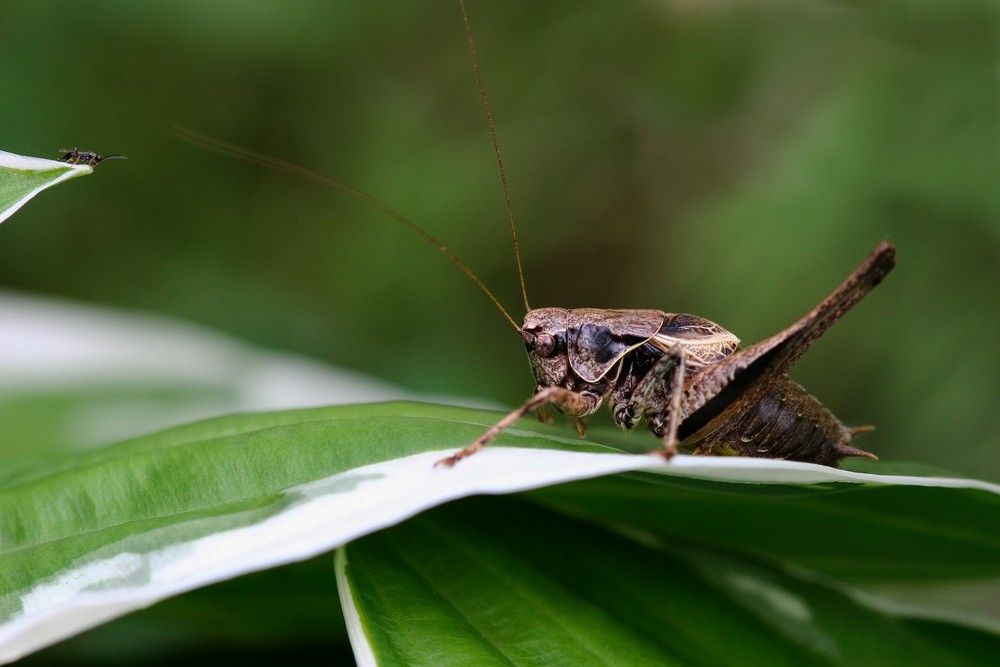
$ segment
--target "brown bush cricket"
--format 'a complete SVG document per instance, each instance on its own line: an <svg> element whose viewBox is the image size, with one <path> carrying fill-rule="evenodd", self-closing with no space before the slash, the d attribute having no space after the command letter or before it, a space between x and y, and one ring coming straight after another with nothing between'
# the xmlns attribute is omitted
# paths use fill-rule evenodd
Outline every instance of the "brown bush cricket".
<svg viewBox="0 0 1000 667"><path fill-rule="evenodd" d="M422 228L374 197L293 164L178 129L177 133L183 138L241 158L309 179L358 197L422 236L471 278L503 314L524 341L536 383L534 395L468 446L436 464L449 467L475 453L532 410L548 420L550 406L574 419L582 437L584 419L607 403L616 424L631 431L644 421L664 445L658 453L670 460L681 446L700 454L722 454L785 459L833 465L846 456L877 457L850 445L852 435L865 429L848 429L816 399L785 375L793 363L831 326L882 281L894 265L895 249L888 241L882 241L840 286L791 326L750 347L739 349L739 338L718 325L701 317L650 310L529 308L510 197L493 119L488 105L464 2L460 2L466 37L501 176L522 293L527 313L519 327L494 295L465 264Z"/></svg>

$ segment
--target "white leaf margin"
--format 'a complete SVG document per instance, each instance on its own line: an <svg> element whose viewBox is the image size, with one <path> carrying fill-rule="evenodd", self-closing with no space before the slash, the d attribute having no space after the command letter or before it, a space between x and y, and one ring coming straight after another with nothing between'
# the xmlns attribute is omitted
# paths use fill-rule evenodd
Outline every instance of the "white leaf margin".
<svg viewBox="0 0 1000 667"><path fill-rule="evenodd" d="M845 471L812 464L749 458L677 456L669 464L656 456L573 452L494 446L450 469L432 465L450 451L428 452L360 467L322 479L288 488L274 504L274 513L260 513L249 523L232 514L160 528L78 558L71 567L19 594L23 609L0 627L0 663L7 663L117 617L175 595L236 576L310 558L331 551L359 537L400 522L424 510L458 498L479 494L504 494L616 473L640 471L743 483L808 484L830 482L929 486L978 489L1000 495L1000 486L972 479L887 476ZM350 593L342 586L341 595L349 632L359 664L371 664L372 655ZM152 547L137 551L136 541Z"/></svg>
<svg viewBox="0 0 1000 667"><path fill-rule="evenodd" d="M53 172L51 179L34 188L0 212L0 223L6 220L37 194L46 189L70 179L92 173L94 168L85 164L70 164L65 162L34 157L24 156L0 150L0 169L36 172L40 173Z"/></svg>

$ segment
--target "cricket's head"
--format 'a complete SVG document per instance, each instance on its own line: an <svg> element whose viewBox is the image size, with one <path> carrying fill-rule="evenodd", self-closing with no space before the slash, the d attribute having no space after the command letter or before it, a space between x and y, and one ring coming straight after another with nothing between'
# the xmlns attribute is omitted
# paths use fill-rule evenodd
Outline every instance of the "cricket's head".
<svg viewBox="0 0 1000 667"><path fill-rule="evenodd" d="M569 371L567 349L567 324L569 311L561 308L538 308L527 312L521 327L517 330L524 341L534 376L539 386L561 386L567 378Z"/></svg>

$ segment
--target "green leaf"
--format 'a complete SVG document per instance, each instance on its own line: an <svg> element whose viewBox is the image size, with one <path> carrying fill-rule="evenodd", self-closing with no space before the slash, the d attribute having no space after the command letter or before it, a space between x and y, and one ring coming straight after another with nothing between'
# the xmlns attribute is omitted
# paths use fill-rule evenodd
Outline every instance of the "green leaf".
<svg viewBox="0 0 1000 667"><path fill-rule="evenodd" d="M258 570L307 559L410 518L434 506L470 495L512 493L536 488L535 500L655 541L704 546L741 557L810 565L845 575L902 572L928 578L997 576L1000 572L1000 543L993 533L1000 495L998 487L974 480L869 474L798 463L758 459L679 456L668 464L656 456L624 454L610 446L567 436L565 426L545 426L525 419L486 450L450 469L436 468L434 462L478 436L500 416L496 412L411 403L388 403L235 415L195 423L91 451L42 458L0 471L0 659L10 660L115 617L185 591ZM767 540L788 516L797 520L787 535ZM867 540L873 545L860 557L852 552ZM824 537L807 530L810 522L827 530ZM878 505L870 509L865 501L877 490ZM910 504L911 494L919 494L920 505Z"/></svg>
<svg viewBox="0 0 1000 667"><path fill-rule="evenodd" d="M70 179L92 173L93 168L85 164L70 164L58 161L24 156L0 151L0 222L3 222L34 196L43 190Z"/></svg>
<svg viewBox="0 0 1000 667"><path fill-rule="evenodd" d="M312 360L258 348L221 334L162 316L129 312L18 293L0 293L0 313L4 313L0 334L0 454L6 464L0 468L1 478L13 459L48 451L65 456L65 450L97 447L191 421L229 413L407 398L407 393L382 382Z"/></svg>
<svg viewBox="0 0 1000 667"><path fill-rule="evenodd" d="M533 494L540 501L567 511L654 532L663 539L715 546L753 557L774 557L835 576L856 579L911 580L970 579L1000 576L1000 536L992 528L1000 518L1000 487L969 479L876 475L859 477L875 484L846 486L831 476L807 486L731 484L666 476L645 475L631 479L619 477L590 480L581 484L544 489ZM784 467L768 471L778 477Z"/></svg>
<svg viewBox="0 0 1000 667"><path fill-rule="evenodd" d="M953 645L944 631L954 625L942 620L916 619L869 605L851 591L809 575L687 544L650 545L587 523L509 499L471 499L436 509L401 525L351 543L338 552L338 570L348 623L359 664L451 665L675 665L919 665L989 664L1000 649L1000 634L961 627L962 645Z"/></svg>

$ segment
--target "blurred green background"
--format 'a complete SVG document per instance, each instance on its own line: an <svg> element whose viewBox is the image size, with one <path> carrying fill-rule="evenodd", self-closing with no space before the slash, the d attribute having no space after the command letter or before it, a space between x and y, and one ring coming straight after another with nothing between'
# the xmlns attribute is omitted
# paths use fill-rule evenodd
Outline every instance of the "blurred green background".
<svg viewBox="0 0 1000 667"><path fill-rule="evenodd" d="M656 308L708 316L751 343L790 324L842 280L879 239L890 238L898 247L898 267L888 280L819 343L791 373L845 422L879 427L859 443L886 458L921 462L1000 481L1000 352L1000 186L997 10L987 1L938 2L487 2L469 0L469 12L510 182L532 305ZM53 157L62 146L129 155L129 161L101 164L96 175L46 193L0 227L0 288L169 315L231 333L243 340L369 373L415 391L469 397L514 406L533 386L521 343L478 289L419 238L357 200L306 182L190 146L169 134L172 123L287 159L369 192L422 225L470 265L520 320L522 310L496 166L467 51L457 0L378 3L311 1L62 2L6 3L0 13L0 123L5 151Z"/></svg>

